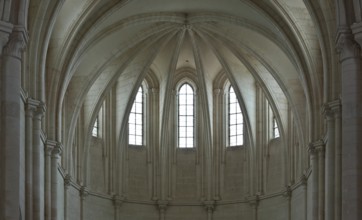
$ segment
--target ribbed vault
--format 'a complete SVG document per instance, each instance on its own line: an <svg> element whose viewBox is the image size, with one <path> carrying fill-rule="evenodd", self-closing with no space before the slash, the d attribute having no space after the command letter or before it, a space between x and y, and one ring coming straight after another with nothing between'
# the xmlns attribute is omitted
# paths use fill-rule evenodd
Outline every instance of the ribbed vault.
<svg viewBox="0 0 362 220"><path fill-rule="evenodd" d="M188 78L196 84L202 131L202 151L205 155L204 170L210 169L215 147L214 137L218 136L215 121L215 90L224 89L225 83L233 86L244 114L247 144L250 150L250 161L257 156L260 143L259 100L263 96L280 125L283 163L287 164L288 146L295 138L300 146L306 147L310 141L320 138L324 131L319 107L330 88L323 87L323 74L334 69L326 63L332 63L331 50L333 43L322 37L332 35L334 30L327 21L332 16L327 9L325 13L318 12L331 7L327 4L318 5L311 1L288 0L254 1L231 0L221 3L217 0L181 1L157 0L148 3L144 1L84 0L49 2L31 1L30 35L40 40L31 42L29 49L35 55L29 58L36 85L46 82L46 90L36 87L28 89L37 97L47 100L47 135L64 143L63 166L69 174L77 170L77 179L80 184L88 185L91 173L90 166L90 149L92 142L91 130L100 111L110 99L114 99L110 118L116 122L113 129L114 135L104 141L115 146L117 159L124 160L127 143L127 120L136 93L141 83L147 83L149 91L157 91L157 116L153 123L157 123L156 141L160 164L159 171L161 180L167 176L166 164L172 132L171 125L175 85L181 78ZM117 179L114 185L120 185L117 193L123 190L122 181ZM122 161L115 171L123 176ZM158 196L167 200L167 192L160 191ZM287 170L283 170L283 182L287 182ZM205 189L210 191L213 186L208 184Z"/></svg>

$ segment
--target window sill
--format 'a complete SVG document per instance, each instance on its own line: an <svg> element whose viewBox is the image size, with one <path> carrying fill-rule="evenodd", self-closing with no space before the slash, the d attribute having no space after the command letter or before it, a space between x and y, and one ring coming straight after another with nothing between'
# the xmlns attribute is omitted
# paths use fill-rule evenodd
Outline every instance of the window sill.
<svg viewBox="0 0 362 220"><path fill-rule="evenodd" d="M196 147L188 148L182 148L178 147L177 150L178 151L187 152L185 153L190 152L195 152L196 151Z"/></svg>
<svg viewBox="0 0 362 220"><path fill-rule="evenodd" d="M234 146L226 146L226 149L229 150L235 150L240 149L245 147L245 145L238 145Z"/></svg>

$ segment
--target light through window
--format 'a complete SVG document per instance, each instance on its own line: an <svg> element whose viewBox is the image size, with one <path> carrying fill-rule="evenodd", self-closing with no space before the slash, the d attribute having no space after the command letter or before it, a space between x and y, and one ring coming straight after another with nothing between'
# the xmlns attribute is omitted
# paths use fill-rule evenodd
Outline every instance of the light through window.
<svg viewBox="0 0 362 220"><path fill-rule="evenodd" d="M92 136L94 137L98 137L99 129L99 122L98 117L97 117L93 126L92 132Z"/></svg>
<svg viewBox="0 0 362 220"><path fill-rule="evenodd" d="M273 121L273 137L276 138L280 137L280 135L277 122L276 118L274 116Z"/></svg>
<svg viewBox="0 0 362 220"><path fill-rule="evenodd" d="M243 117L238 100L234 91L234 90L230 85L229 94L228 110L229 136L229 146L238 146L243 145L244 140L243 137Z"/></svg>
<svg viewBox="0 0 362 220"><path fill-rule="evenodd" d="M194 147L194 93L193 89L190 85L186 83L186 84L182 85L180 89L179 88L178 105L178 138L179 142L178 144L180 148L190 148Z"/></svg>
<svg viewBox="0 0 362 220"><path fill-rule="evenodd" d="M133 104L129 117L129 134L128 138L130 146L131 145L143 145L143 90L142 86L141 86L138 91Z"/></svg>

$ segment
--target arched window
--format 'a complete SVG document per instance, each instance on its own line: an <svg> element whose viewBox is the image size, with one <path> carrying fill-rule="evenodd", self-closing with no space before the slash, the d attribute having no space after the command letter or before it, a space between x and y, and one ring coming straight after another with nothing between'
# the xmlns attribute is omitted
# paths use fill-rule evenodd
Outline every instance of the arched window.
<svg viewBox="0 0 362 220"><path fill-rule="evenodd" d="M143 97L143 89L141 85L140 87L134 101L129 117L128 126L128 140L130 145L143 145L143 106L144 102Z"/></svg>
<svg viewBox="0 0 362 220"><path fill-rule="evenodd" d="M194 91L190 84L186 83L180 87L178 94L178 146L181 148L190 148L194 147Z"/></svg>
<svg viewBox="0 0 362 220"><path fill-rule="evenodd" d="M279 129L278 126L277 121L275 117L273 117L273 137L276 138L280 137Z"/></svg>
<svg viewBox="0 0 362 220"><path fill-rule="evenodd" d="M240 146L244 144L244 136L243 127L244 129L243 122L243 117L237 97L232 86L230 86L228 96L228 127L229 145L227 146Z"/></svg>

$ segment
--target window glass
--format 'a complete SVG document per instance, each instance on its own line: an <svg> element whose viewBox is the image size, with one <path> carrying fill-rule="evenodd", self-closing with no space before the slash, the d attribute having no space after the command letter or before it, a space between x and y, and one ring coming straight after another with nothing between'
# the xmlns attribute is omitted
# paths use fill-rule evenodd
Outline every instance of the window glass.
<svg viewBox="0 0 362 220"><path fill-rule="evenodd" d="M98 137L99 133L98 135L99 131L99 124L98 117L97 117L93 126L92 132L92 136L94 137Z"/></svg>
<svg viewBox="0 0 362 220"><path fill-rule="evenodd" d="M129 137L128 135L129 144L132 145L143 145L143 94L143 90L142 86L141 86L138 91L136 96L129 116L128 127L129 133L128 131Z"/></svg>
<svg viewBox="0 0 362 220"><path fill-rule="evenodd" d="M276 118L274 116L273 121L273 137L276 138L280 137L280 135L277 122Z"/></svg>
<svg viewBox="0 0 362 220"><path fill-rule="evenodd" d="M180 87L178 97L178 144L180 148L190 148L194 147L194 91L192 87L188 84L186 83Z"/></svg>
<svg viewBox="0 0 362 220"><path fill-rule="evenodd" d="M241 111L240 106L233 88L231 85L229 90L228 109L228 118L229 138L229 146L240 146L244 144L243 129L243 116Z"/></svg>

